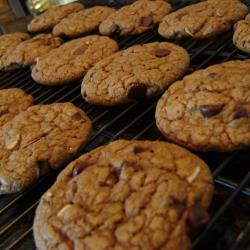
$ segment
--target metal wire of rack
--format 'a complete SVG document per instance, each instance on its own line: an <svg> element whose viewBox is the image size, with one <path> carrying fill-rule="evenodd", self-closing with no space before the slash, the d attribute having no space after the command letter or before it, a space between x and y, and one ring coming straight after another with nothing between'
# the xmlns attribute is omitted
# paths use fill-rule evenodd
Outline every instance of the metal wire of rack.
<svg viewBox="0 0 250 250"><path fill-rule="evenodd" d="M249 157L250 149L242 151L224 154L218 153L202 153L198 155L205 160L212 169L216 188L214 199L210 210L211 220L207 227L193 240L192 249L247 249L250 244L250 216L249 212L250 206L250 161ZM82 100L80 93L80 81L70 85L55 87L45 87L37 84L30 78L30 69L24 69L0 74L0 89L15 87L22 88L28 93L34 96L35 104L40 104L69 101L83 109L93 119L94 133L83 152L88 151L98 146L119 138L136 139L165 140L155 128L154 114L157 98L143 102L138 102L128 105L110 108L90 105ZM54 170L42 177L28 189L18 194L5 195L0 197L0 249L35 249L32 233L32 225L35 210L41 196L54 181L59 171ZM192 39L178 42L181 46L187 49L191 56L191 63L190 72L217 63L234 59L248 59L247 55L237 50L232 43L232 30L217 37L201 41L196 41ZM141 44L156 41L163 41L164 39L157 35L157 31L150 31L137 36L129 36L122 38L116 37L121 50L136 44ZM188 0L184 1L173 1L174 9L178 9L186 5L197 1ZM245 2L250 6L250 1ZM112 0L112 5L116 5Z"/></svg>

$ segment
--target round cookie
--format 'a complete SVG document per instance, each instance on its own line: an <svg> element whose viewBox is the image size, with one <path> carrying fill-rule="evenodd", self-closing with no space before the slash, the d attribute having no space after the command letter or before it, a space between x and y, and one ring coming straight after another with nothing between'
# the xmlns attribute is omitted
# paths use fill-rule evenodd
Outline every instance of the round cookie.
<svg viewBox="0 0 250 250"><path fill-rule="evenodd" d="M89 152L70 164L61 172L54 185L43 195L36 211L33 229L36 245L39 250L48 249L76 249L100 250L109 249L166 249L185 250L190 249L190 241L187 235L187 230L192 231L207 223L208 217L206 210L211 202L213 191L213 182L211 174L206 164L196 156L181 147L164 142L154 141L131 141L119 140Z"/></svg>
<svg viewBox="0 0 250 250"><path fill-rule="evenodd" d="M183 80L175 83L166 91L157 104L156 115L156 122L159 129L167 138L177 143L198 151L230 151L245 148L250 145L250 59L243 61L231 61L209 67L207 69L199 70L183 78Z"/></svg>
<svg viewBox="0 0 250 250"><path fill-rule="evenodd" d="M26 40L30 38L29 34L20 32L15 32L17 33L13 33L2 35L0 37L0 70L6 70L7 68L7 63L8 65L7 59L8 57L16 47L17 45Z"/></svg>
<svg viewBox="0 0 250 250"><path fill-rule="evenodd" d="M82 87L82 96L87 102L105 105L114 105L121 104L137 100L146 97L148 98L160 93L164 90L172 83L182 76L189 63L189 56L185 49L177 45L165 42L155 42L142 45L136 45L124 50L104 59L98 63L88 72L83 80Z"/></svg>
<svg viewBox="0 0 250 250"><path fill-rule="evenodd" d="M81 10L85 7L81 4L79 3L72 3L68 4L59 6L54 6L50 8L43 13L31 20L31 21L28 25L28 31L31 32L41 32L45 31L50 30L64 18L73 12L76 12Z"/></svg>
<svg viewBox="0 0 250 250"><path fill-rule="evenodd" d="M7 55L7 68L10 69L24 67L32 65L37 57L47 54L49 51L60 46L63 42L59 37L56 37L50 34L40 34L30 39L25 41L19 44L12 52L8 57Z"/></svg>
<svg viewBox="0 0 250 250"><path fill-rule="evenodd" d="M11 193L20 191L29 186L41 176L46 173L51 169L59 168L73 158L76 154L86 143L91 133L91 121L82 110L69 103L56 103L48 105L38 105L30 107L25 111L17 115L0 129L0 194Z"/></svg>
<svg viewBox="0 0 250 250"><path fill-rule="evenodd" d="M104 21L100 24L99 29L100 33L104 35L111 35L115 33L121 36L131 34L139 34L144 32L154 27L154 25L159 24L165 15L171 11L171 5L168 3L162 0L149 1L145 0L137 1L130 5L122 7L122 8L112 14Z"/></svg>
<svg viewBox="0 0 250 250"><path fill-rule="evenodd" d="M250 14L246 16L245 20L242 20L238 22L234 25L234 30L233 41L236 47L241 50L247 53L250 53Z"/></svg>
<svg viewBox="0 0 250 250"><path fill-rule="evenodd" d="M53 34L57 36L78 37L86 34L96 30L99 26L101 22L105 20L109 15L115 11L113 8L111 8L104 6L98 6L91 8L82 10L71 14L59 22L53 29Z"/></svg>
<svg viewBox="0 0 250 250"><path fill-rule="evenodd" d="M172 39L177 38L192 37L196 39L204 39L212 36L226 31L230 29L234 23L241 19L246 15L248 11L247 6L242 3L238 0L210 0L188 6L184 8L178 10L165 16L159 26L158 32L162 36L168 39Z"/></svg>
<svg viewBox="0 0 250 250"><path fill-rule="evenodd" d="M32 78L38 83L45 85L57 85L70 83L83 77L90 68L96 63L102 59L112 54L118 50L118 46L115 41L107 37L95 35L85 37L73 40L68 42L64 44L58 48L53 50L47 54L38 58L35 65L32 69Z"/></svg>
<svg viewBox="0 0 250 250"><path fill-rule="evenodd" d="M33 100L33 96L29 95L22 90L17 88L13 88L9 89L4 89L0 90L0 127L1 127L19 113L25 110L32 105Z"/></svg>

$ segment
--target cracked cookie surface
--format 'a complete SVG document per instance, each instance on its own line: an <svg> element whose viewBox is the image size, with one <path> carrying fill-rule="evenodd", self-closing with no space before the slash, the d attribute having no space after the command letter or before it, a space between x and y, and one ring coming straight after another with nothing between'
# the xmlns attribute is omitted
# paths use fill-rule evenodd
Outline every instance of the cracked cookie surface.
<svg viewBox="0 0 250 250"><path fill-rule="evenodd" d="M234 27L235 31L234 29L233 41L236 47L241 50L247 53L250 53L250 14L246 16L245 20L242 20L236 23Z"/></svg>
<svg viewBox="0 0 250 250"><path fill-rule="evenodd" d="M56 37L50 34L40 34L36 36L19 44L12 52L7 58L7 68L10 69L28 66L33 64L38 57L46 54L51 50L60 46L63 42L59 37Z"/></svg>
<svg viewBox="0 0 250 250"><path fill-rule="evenodd" d="M64 18L73 12L76 12L81 10L85 7L81 4L79 3L72 3L68 4L59 6L54 6L50 8L43 13L31 20L31 21L28 25L28 31L33 32L41 32L45 31L50 30Z"/></svg>
<svg viewBox="0 0 250 250"><path fill-rule="evenodd" d="M88 72L83 80L82 87L82 96L87 102L105 105L116 105L138 100L145 97L148 98L160 93L168 87L172 83L182 76L189 63L189 55L182 47L166 42L155 42L142 45L136 45L125 50L119 52L109 57L104 59L98 63Z"/></svg>
<svg viewBox="0 0 250 250"><path fill-rule="evenodd" d="M7 34L3 35L0 36L0 70L6 70L7 68L8 60L7 62L8 57L16 47L17 45L30 38L29 34L20 32L16 32L16 33Z"/></svg>
<svg viewBox="0 0 250 250"><path fill-rule="evenodd" d="M45 85L54 85L65 84L70 83L83 77L92 66L102 59L113 54L118 50L118 46L116 42L110 38L103 36L94 35L90 36L87 36L83 38L80 38L67 42L58 48L53 50L47 54L38 58L35 65L32 69L32 78L38 83Z"/></svg>
<svg viewBox="0 0 250 250"><path fill-rule="evenodd" d="M151 249L179 250L190 249L190 241L187 235L187 229L191 231L198 228L207 223L208 217L206 210L211 202L213 191L213 183L210 171L206 164L196 156L181 147L164 142L118 140L105 146L100 147L82 156L70 164L59 175L56 182L43 196L37 209L33 227L36 245L39 250L46 249L62 249L69 250L76 249L103 250L114 249L118 250L133 249Z"/></svg>
<svg viewBox="0 0 250 250"><path fill-rule="evenodd" d="M20 191L29 186L41 176L46 173L51 169L59 168L73 158L76 154L86 143L91 133L91 121L82 110L69 103L57 103L46 105L36 105L29 108L16 116L10 121L5 124L0 130L0 194L11 193Z"/></svg>
<svg viewBox="0 0 250 250"><path fill-rule="evenodd" d="M248 11L247 6L242 3L238 0L210 0L188 6L169 14L165 17L163 19L159 26L158 32L162 36L168 39L172 39L176 38L178 39L186 37L192 37L196 39L204 39L226 31L230 29L234 23L243 18L244 18Z"/></svg>
<svg viewBox="0 0 250 250"><path fill-rule="evenodd" d="M160 0L150 1L144 0L140 0L130 5L122 7L122 8L112 14L104 21L100 24L99 29L100 33L104 35L108 35L117 34L122 35L120 36L131 34L139 34L153 28L157 24L159 24L165 15L171 11L171 5L164 1Z"/></svg>
<svg viewBox="0 0 250 250"><path fill-rule="evenodd" d="M103 21L111 14L115 11L113 8L111 8L103 6L97 6L91 8L82 10L78 12L70 14L70 15L59 22L53 29L53 34L57 36L77 37L80 36L84 35L93 31L97 30L101 22Z"/></svg>
<svg viewBox="0 0 250 250"><path fill-rule="evenodd" d="M173 84L164 94L158 102L156 112L156 122L159 129L167 138L177 143L199 151L229 151L236 150L250 146L250 59L243 61L232 61L208 67L207 69L199 70L187 76Z"/></svg>
<svg viewBox="0 0 250 250"><path fill-rule="evenodd" d="M12 89L4 89L0 90L0 127L1 127L19 113L25 110L32 105L33 99L33 97L24 92L22 89L14 88L10 88Z"/></svg>

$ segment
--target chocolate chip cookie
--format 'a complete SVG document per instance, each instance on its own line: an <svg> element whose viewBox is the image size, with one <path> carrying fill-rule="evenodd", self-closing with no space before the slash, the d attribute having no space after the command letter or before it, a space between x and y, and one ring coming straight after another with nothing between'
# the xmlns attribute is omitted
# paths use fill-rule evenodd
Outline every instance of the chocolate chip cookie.
<svg viewBox="0 0 250 250"><path fill-rule="evenodd" d="M8 57L16 47L17 45L26 40L30 38L29 34L20 32L16 32L16 33L7 34L3 35L0 36L0 70L6 70L8 65L7 59Z"/></svg>
<svg viewBox="0 0 250 250"><path fill-rule="evenodd" d="M69 16L65 18L59 23L54 27L53 32L54 35L59 36L76 37L84 35L93 31L97 30L101 22L105 20L109 15L115 11L113 8L111 8L103 6L97 6L92 8L81 10L81 11L70 14Z"/></svg>
<svg viewBox="0 0 250 250"><path fill-rule="evenodd" d="M85 144L90 135L91 129L91 121L82 110L69 103L57 103L48 105L39 105L33 106L16 116L10 121L5 124L0 130L0 194L16 192L22 190L32 184L37 178L46 173L51 169L55 169L62 166L76 155L76 154Z"/></svg>
<svg viewBox="0 0 250 250"><path fill-rule="evenodd" d="M50 8L46 11L40 15L36 17L29 23L28 27L28 31L33 32L41 32L45 31L50 30L64 18L70 14L74 12L76 12L81 10L85 7L81 4L79 3L72 3L68 4L59 6L54 6Z"/></svg>
<svg viewBox="0 0 250 250"><path fill-rule="evenodd" d="M105 105L112 105L121 104L141 99L141 98L145 97L149 98L163 91L172 83L182 76L189 63L189 55L183 48L174 44L163 42L161 43L155 42L147 44L134 46L119 52L109 57L104 59L95 65L87 74L83 80L82 87L82 96L87 102Z"/></svg>
<svg viewBox="0 0 250 250"><path fill-rule="evenodd" d="M38 57L46 54L51 50L60 46L63 42L59 37L56 37L50 34L40 34L30 39L25 41L19 44L7 58L7 69L10 69L24 67L29 66L34 63L36 58Z"/></svg>
<svg viewBox="0 0 250 250"><path fill-rule="evenodd" d="M159 34L168 39L172 39L176 38L178 39L186 37L192 37L196 39L204 39L212 36L226 31L230 29L234 23L243 18L244 18L248 11L247 6L242 3L238 0L209 0L200 3L194 4L178 10L164 17L162 21L159 26Z"/></svg>
<svg viewBox="0 0 250 250"><path fill-rule="evenodd" d="M39 250L56 248L63 249L87 249L91 250L112 249L167 249L182 250L190 249L190 241L187 234L187 230L192 231L199 228L208 222L208 216L206 210L210 204L213 193L213 183L211 173L205 163L196 156L181 147L164 142L140 141L131 141L119 140L84 155L67 166L58 177L56 182L42 197L36 212L34 224L34 233L36 245Z"/></svg>
<svg viewBox="0 0 250 250"><path fill-rule="evenodd" d="M68 42L64 44L58 48L53 50L47 54L37 59L36 64L32 69L32 78L38 83L45 85L54 85L65 84L70 83L83 77L90 68L96 63L102 59L112 54L118 50L118 46L116 42L108 37L94 35L82 38L76 39Z"/></svg>
<svg viewBox="0 0 250 250"><path fill-rule="evenodd" d="M151 29L157 24L159 24L165 15L170 12L171 8L170 4L162 0L150 1L144 0L140 0L130 5L122 7L122 8L112 14L104 21L100 24L99 29L100 33L104 35L108 35L117 34L122 35L120 36L131 34L139 34L144 32L149 29Z"/></svg>
<svg viewBox="0 0 250 250"><path fill-rule="evenodd" d="M198 151L229 151L236 150L250 146L250 60L244 61L231 61L209 67L206 69L197 71L187 76L181 81L174 83L164 94L159 101L156 110L156 119L157 125L161 132L168 138L177 143Z"/></svg>
<svg viewBox="0 0 250 250"><path fill-rule="evenodd" d="M234 27L235 31L234 30L233 41L234 43L237 48L247 53L250 53L250 14L246 16L245 20L242 20L236 23Z"/></svg>
<svg viewBox="0 0 250 250"><path fill-rule="evenodd" d="M9 89L4 89L0 90L0 127L1 127L19 113L25 110L32 105L33 97L29 95L22 90L17 88L13 88Z"/></svg>

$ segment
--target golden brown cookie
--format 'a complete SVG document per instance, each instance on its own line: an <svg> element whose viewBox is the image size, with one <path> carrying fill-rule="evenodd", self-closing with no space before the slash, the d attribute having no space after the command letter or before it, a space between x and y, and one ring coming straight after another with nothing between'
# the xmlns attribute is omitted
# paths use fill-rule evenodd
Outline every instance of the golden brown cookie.
<svg viewBox="0 0 250 250"><path fill-rule="evenodd" d="M83 77L92 66L99 61L104 58L111 55L118 50L118 46L116 42L109 38L104 36L92 35L77 39L67 42L58 48L53 50L47 54L38 58L35 65L32 69L32 78L38 83L45 85L57 85L70 83Z"/></svg>
<svg viewBox="0 0 250 250"><path fill-rule="evenodd" d="M56 37L50 34L40 34L30 39L23 42L18 45L17 46L7 58L7 69L10 69L24 67L32 65L38 57L46 54L53 49L58 47L64 42L58 37Z"/></svg>
<svg viewBox="0 0 250 250"><path fill-rule="evenodd" d="M153 28L157 24L159 24L165 15L171 11L171 5L168 3L162 0L149 1L145 0L141 0L133 3L133 4L123 7L109 16L106 20L101 23L99 27L100 34L107 35L118 34L122 36L130 34L139 34Z"/></svg>
<svg viewBox="0 0 250 250"><path fill-rule="evenodd" d="M6 70L8 66L8 60L7 62L8 57L16 47L17 45L30 38L29 34L20 32L15 32L17 33L13 33L2 35L0 37L0 70Z"/></svg>
<svg viewBox="0 0 250 250"><path fill-rule="evenodd" d="M247 15L245 19L240 21L235 24L234 29L233 41L236 47L241 50L247 53L250 53L250 15Z"/></svg>
<svg viewBox="0 0 250 250"><path fill-rule="evenodd" d="M231 61L209 67L205 69L197 71L183 78L183 80L175 82L165 93L161 98L158 103L156 111L156 122L159 129L167 138L177 143L198 151L230 151L250 147L250 60L244 61Z"/></svg>
<svg viewBox="0 0 250 250"><path fill-rule="evenodd" d="M33 97L24 92L22 89L15 88L11 88L9 89L4 89L0 90L0 127L1 127L19 113L25 110L32 105L33 99Z"/></svg>
<svg viewBox="0 0 250 250"><path fill-rule="evenodd" d="M113 8L111 8L104 6L97 6L91 8L82 10L71 14L59 22L53 29L53 34L57 36L77 37L80 36L84 35L93 31L97 30L101 22L103 21L111 14L115 11Z"/></svg>
<svg viewBox="0 0 250 250"><path fill-rule="evenodd" d="M36 17L29 23L28 27L28 31L33 32L41 32L45 31L50 30L64 18L70 14L74 12L76 12L81 10L85 7L81 4L79 3L72 3L68 4L59 6L54 6L50 8L43 13Z"/></svg>
<svg viewBox="0 0 250 250"><path fill-rule="evenodd" d="M165 42L155 42L142 45L136 45L124 50L104 59L91 68L83 80L82 87L82 96L87 102L104 105L116 105L134 101L145 97L149 98L164 91L169 85L181 77L189 64L189 56L185 49L177 45Z"/></svg>
<svg viewBox="0 0 250 250"><path fill-rule="evenodd" d="M34 234L37 248L41 250L64 249L86 249L90 250L127 249L147 249L186 250L190 249L190 242L187 233L203 226L208 222L208 216L206 211L211 201L213 193L213 182L211 174L206 164L196 156L181 147L164 142L140 141L131 141L119 140L91 151L70 164L62 171L54 185L44 194L37 209L34 224Z"/></svg>
<svg viewBox="0 0 250 250"><path fill-rule="evenodd" d="M243 18L244 18L248 11L247 6L242 3L238 0L210 0L202 2L195 4L193 4L169 14L165 17L163 19L159 26L159 34L168 39L181 38L188 37L192 37L196 39L204 39L212 36L226 31L230 29L234 23Z"/></svg>
<svg viewBox="0 0 250 250"><path fill-rule="evenodd" d="M51 169L60 168L75 156L78 151L86 144L91 132L91 121L82 110L69 103L56 103L47 105L36 105L29 108L25 111L17 115L10 121L5 124L0 130L0 194L11 193L20 191L29 186L41 176L46 173Z"/></svg>

